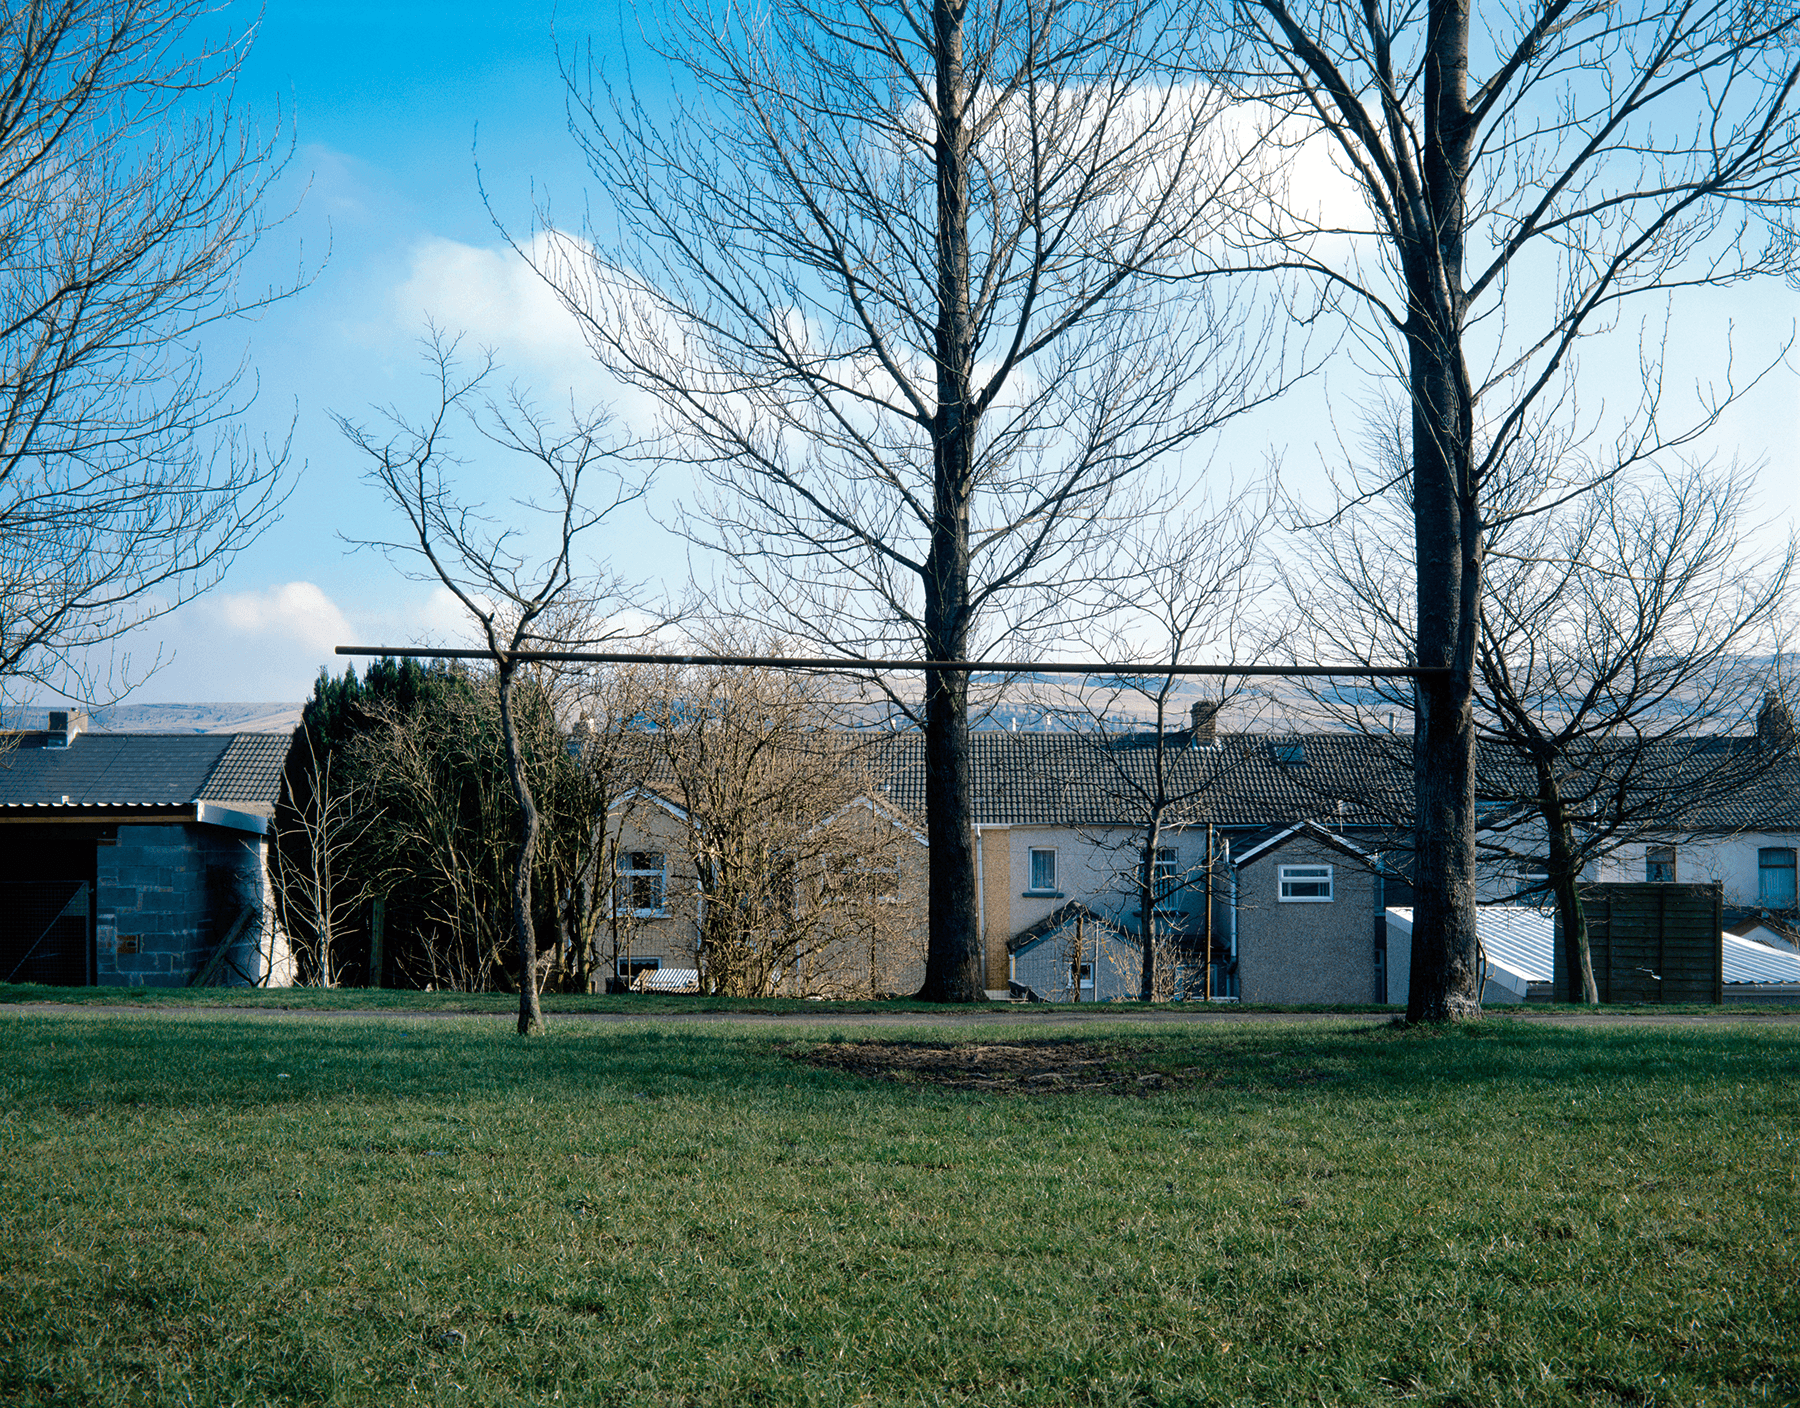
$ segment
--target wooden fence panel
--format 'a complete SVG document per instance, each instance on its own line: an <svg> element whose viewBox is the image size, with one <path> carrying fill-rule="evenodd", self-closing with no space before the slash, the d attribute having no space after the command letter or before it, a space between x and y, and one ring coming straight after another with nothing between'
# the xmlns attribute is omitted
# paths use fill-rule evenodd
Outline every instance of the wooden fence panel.
<svg viewBox="0 0 1800 1408"><path fill-rule="evenodd" d="M1649 882L1582 885L1581 890L1588 922L1591 960L1601 1003L1719 1003L1723 1001L1722 885ZM1554 990L1556 1001L1572 1001L1559 926L1555 951Z"/></svg>

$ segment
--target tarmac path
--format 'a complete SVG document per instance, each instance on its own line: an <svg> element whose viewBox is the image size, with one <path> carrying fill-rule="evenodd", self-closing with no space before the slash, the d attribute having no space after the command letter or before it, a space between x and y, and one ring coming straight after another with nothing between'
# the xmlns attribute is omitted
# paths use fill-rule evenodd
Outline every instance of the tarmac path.
<svg viewBox="0 0 1800 1408"><path fill-rule="evenodd" d="M730 1025L749 1027L912 1028L960 1028L975 1023L1047 1030L1114 1025L1310 1024L1324 1022L1378 1025L1396 1020L1390 1014L1364 1013L1242 1011L1220 1007L1139 1012L1110 1004L1086 1009L1024 1005L925 1012L887 1013L731 1013L727 1012L581 1013L544 1013L547 1023ZM259 1020L275 1022L305 1020L395 1022L470 1019L515 1022L514 1012L431 1011L406 1009L328 1009L170 1005L166 1006L63 1003L0 1004L0 1015L83 1015L200 1020ZM1668 1014L1641 1011L1541 1012L1510 1007L1490 1010L1494 1016L1564 1027L1613 1026L1800 1025L1800 1009Z"/></svg>

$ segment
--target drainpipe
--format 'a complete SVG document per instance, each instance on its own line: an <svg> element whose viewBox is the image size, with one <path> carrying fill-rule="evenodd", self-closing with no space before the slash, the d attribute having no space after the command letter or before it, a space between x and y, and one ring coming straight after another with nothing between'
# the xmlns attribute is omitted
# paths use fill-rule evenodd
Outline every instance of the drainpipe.
<svg viewBox="0 0 1800 1408"><path fill-rule="evenodd" d="M978 935L981 947L984 990L988 982L988 942L985 921L985 890L983 878L983 849L982 840L983 824L972 824L975 835L977 899L977 921Z"/></svg>
<svg viewBox="0 0 1800 1408"><path fill-rule="evenodd" d="M1237 923L1239 898L1237 870L1230 857L1230 842L1227 838L1223 844L1227 866L1229 901L1227 925L1227 939L1231 966L1235 969L1238 957L1238 946ZM1233 995L1241 1003L1241 985L1234 973L1231 985L1238 989Z"/></svg>

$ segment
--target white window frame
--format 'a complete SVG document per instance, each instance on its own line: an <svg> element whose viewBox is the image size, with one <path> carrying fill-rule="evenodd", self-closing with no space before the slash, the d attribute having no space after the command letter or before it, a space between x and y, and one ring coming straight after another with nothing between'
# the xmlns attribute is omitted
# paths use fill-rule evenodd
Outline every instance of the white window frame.
<svg viewBox="0 0 1800 1408"><path fill-rule="evenodd" d="M1678 873L1677 869L1678 859L1677 848L1673 846L1648 846L1645 852L1645 882L1650 883L1675 883ZM1666 876L1652 873L1653 869L1659 869L1664 867L1668 870Z"/></svg>
<svg viewBox="0 0 1800 1408"><path fill-rule="evenodd" d="M1059 893L1059 865L1056 847L1034 847L1028 848L1028 872L1027 895L1054 895ZM1046 885L1037 884L1037 858L1041 855L1048 856L1049 860L1050 883Z"/></svg>
<svg viewBox="0 0 1800 1408"><path fill-rule="evenodd" d="M1178 846L1158 846L1152 876L1155 913L1165 917L1177 917L1183 913L1179 898L1182 888Z"/></svg>
<svg viewBox="0 0 1800 1408"><path fill-rule="evenodd" d="M635 981L639 973L645 970L660 971L664 960L660 957L652 957L620 955L615 959L615 976L630 981Z"/></svg>
<svg viewBox="0 0 1800 1408"><path fill-rule="evenodd" d="M618 867L615 880L616 914L642 918L667 917L668 869L666 852L622 851L619 858L629 863ZM651 908L632 907L631 900L635 897L636 881L642 878L654 876L656 880L655 894L658 903ZM654 868L642 867L632 864L638 857L656 857L660 863Z"/></svg>
<svg viewBox="0 0 1800 1408"><path fill-rule="evenodd" d="M866 856L840 855L826 856L822 865L821 902L826 905L858 900L884 904L898 904L901 898L902 880L900 856L896 855L890 860L870 861Z"/></svg>
<svg viewBox="0 0 1800 1408"><path fill-rule="evenodd" d="M1280 866L1278 872L1278 900L1283 903L1330 903L1335 901L1334 865L1313 863ZM1323 880L1325 894L1290 894L1290 885L1300 883L1311 885Z"/></svg>

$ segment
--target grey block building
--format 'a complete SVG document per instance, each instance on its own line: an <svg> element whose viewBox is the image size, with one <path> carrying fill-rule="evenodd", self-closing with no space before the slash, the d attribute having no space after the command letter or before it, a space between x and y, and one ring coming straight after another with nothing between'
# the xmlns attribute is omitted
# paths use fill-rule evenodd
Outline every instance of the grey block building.
<svg viewBox="0 0 1800 1408"><path fill-rule="evenodd" d="M1356 845L1313 821L1300 821L1242 849L1236 857L1238 896L1237 937L1239 993L1245 1003L1337 1004L1387 1002L1385 907L1389 872L1380 855Z"/></svg>
<svg viewBox="0 0 1800 1408"><path fill-rule="evenodd" d="M292 734L88 734L81 713L52 711L47 729L10 734L0 776L0 981L69 985L184 986L197 979L230 984L284 985L292 981L292 962L275 921L267 867L271 821Z"/></svg>

